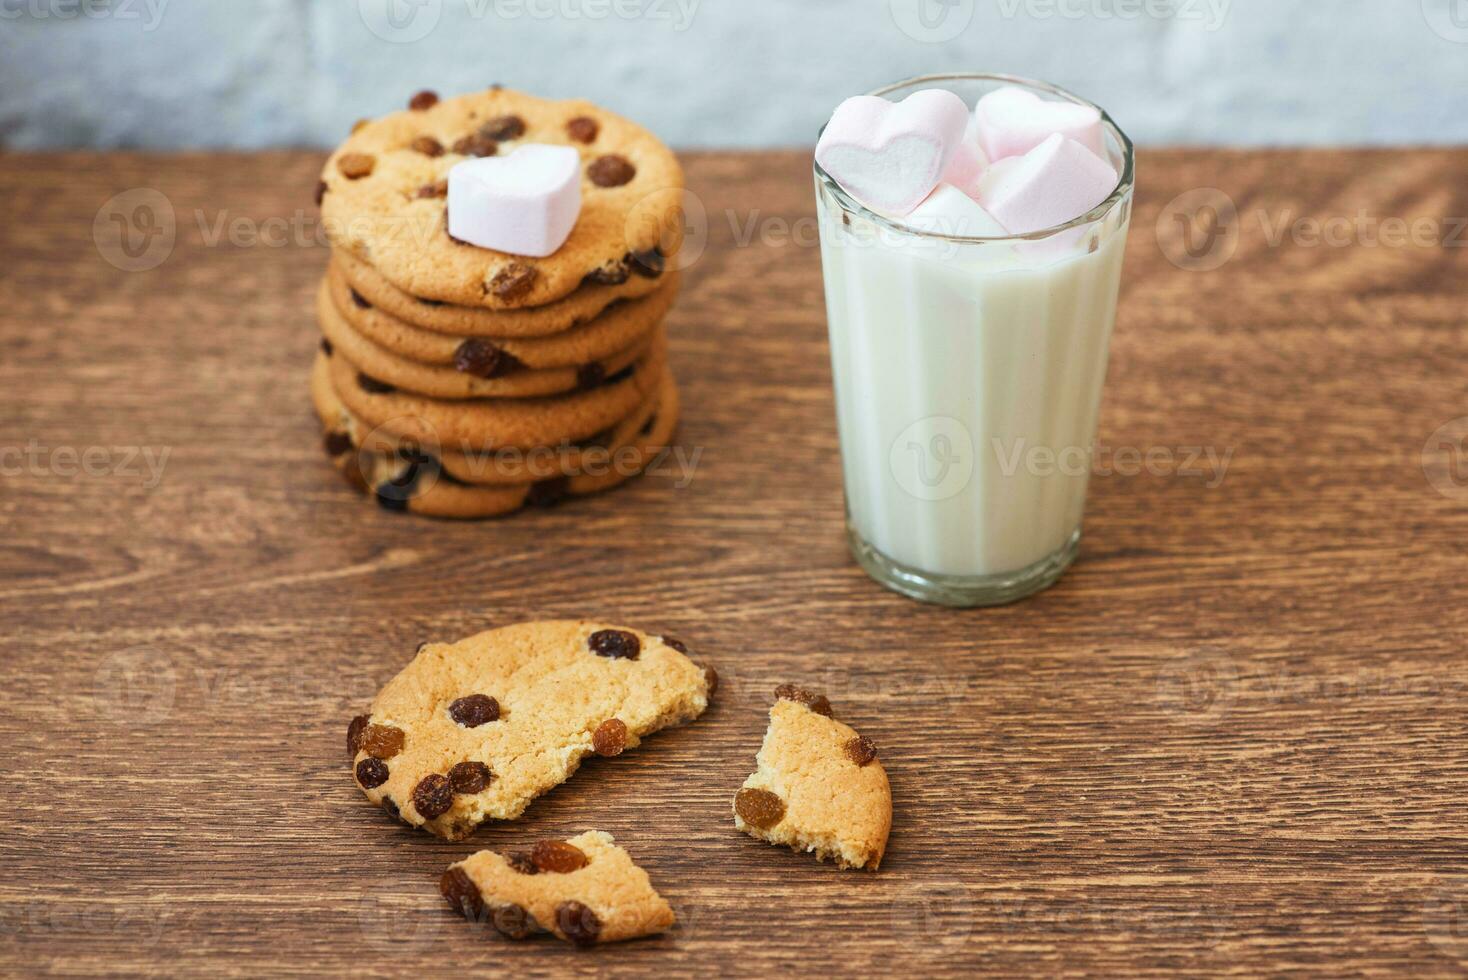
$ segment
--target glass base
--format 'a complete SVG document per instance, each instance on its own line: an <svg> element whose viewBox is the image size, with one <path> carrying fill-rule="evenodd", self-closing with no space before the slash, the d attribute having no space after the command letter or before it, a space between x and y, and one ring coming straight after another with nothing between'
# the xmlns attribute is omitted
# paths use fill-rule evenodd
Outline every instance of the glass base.
<svg viewBox="0 0 1468 980"><path fill-rule="evenodd" d="M921 601L952 607L978 607L1002 605L1023 599L1047 588L1056 582L1078 555L1081 532L1079 527L1060 549L1028 567L1007 573L984 576L953 576L929 573L898 563L872 547L849 522L847 528L850 548L858 563L877 582L896 592Z"/></svg>

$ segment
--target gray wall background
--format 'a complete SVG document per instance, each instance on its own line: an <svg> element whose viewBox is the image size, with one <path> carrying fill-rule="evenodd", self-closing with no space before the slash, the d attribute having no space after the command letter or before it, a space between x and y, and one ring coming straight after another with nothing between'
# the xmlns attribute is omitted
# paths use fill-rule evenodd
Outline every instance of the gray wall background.
<svg viewBox="0 0 1468 980"><path fill-rule="evenodd" d="M398 108L419 87L454 93L498 82L548 96L584 95L642 121L679 147L806 145L839 99L908 75L945 70L1000 70L1052 80L1104 104L1137 141L1152 144L1310 145L1468 142L1468 0L0 0L0 141L12 148L80 146L201 147L328 146L338 142L354 119Z"/></svg>

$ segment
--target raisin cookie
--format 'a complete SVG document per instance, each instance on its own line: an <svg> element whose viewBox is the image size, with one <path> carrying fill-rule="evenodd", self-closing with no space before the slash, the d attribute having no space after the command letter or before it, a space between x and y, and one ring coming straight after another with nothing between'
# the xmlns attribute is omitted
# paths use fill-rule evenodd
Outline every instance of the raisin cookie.
<svg viewBox="0 0 1468 980"><path fill-rule="evenodd" d="M449 867L440 878L440 891L451 907L474 924L489 925L505 938L520 940L538 932L549 932L581 947L657 934L672 927L676 920L672 908L654 889L646 872L606 832L590 831L566 841L543 840L527 851L502 855L485 849Z"/></svg>
<svg viewBox="0 0 1468 980"><path fill-rule="evenodd" d="M370 801L414 826L450 840L462 839L484 820L517 818L532 800L571 777L586 755L616 756L653 732L697 718L707 708L713 676L691 661L679 641L588 620L524 623L488 631L454 643L424 643L411 663L379 692L368 713L353 719L347 732L355 779Z"/></svg>
<svg viewBox="0 0 1468 980"><path fill-rule="evenodd" d="M678 294L678 274L672 272L660 288L646 297L612 303L602 314L556 334L540 337L461 337L423 329L377 308L348 284L337 263L331 264L325 281L335 310L355 332L397 356L420 363L447 367L484 377L502 376L520 369L581 368L628 349L664 320Z"/></svg>
<svg viewBox="0 0 1468 980"><path fill-rule="evenodd" d="M422 516L455 519L476 519L503 516L527 506L550 506L568 497L588 495L608 490L643 472L667 447L678 420L677 393L670 376L666 374L662 395L640 433L615 450L603 450L600 459L594 447L583 451L580 460L581 471L571 475L553 476L518 484L474 484L458 478L443 461L449 458L462 465L471 465L465 457L446 454L435 456L404 450L387 453L350 448L350 439L336 439L329 430L324 442L335 463L354 487L373 496L384 509L410 512Z"/></svg>
<svg viewBox="0 0 1468 980"><path fill-rule="evenodd" d="M418 106L362 124L328 159L317 187L324 228L333 246L366 261L398 289L416 297L466 306L505 309L539 306L565 298L585 283L598 284L627 279L634 264L661 268L664 241L681 225L683 174L675 155L646 129L583 100L550 101L499 87L450 99L414 100ZM543 258L520 257L455 241L446 230L446 182L449 169L469 157L512 153L518 146L529 143L570 145L583 161L582 208L569 238L553 255Z"/></svg>
<svg viewBox="0 0 1468 980"><path fill-rule="evenodd" d="M612 304L642 298L660 289L664 281L662 261L652 267L633 263L632 272L621 281L607 284L588 283L560 301L540 306L509 310L498 310L450 305L437 301L421 299L400 291L368 264L344 251L333 251L332 265L360 298L384 313L421 329L458 336L504 338L531 338L558 334L597 317Z"/></svg>
<svg viewBox="0 0 1468 980"><path fill-rule="evenodd" d="M432 365L406 359L357 332L339 312L324 282L318 290L317 317L322 333L337 352L360 371L392 387L431 398L458 400L485 398L528 398L548 396L593 387L630 366L650 349L657 327L632 341L632 345L601 360L591 360L578 366L552 367L535 369L515 364L514 360L493 346L471 340L482 347L475 359L464 362L463 367Z"/></svg>
<svg viewBox="0 0 1468 980"><path fill-rule="evenodd" d="M889 782L872 742L831 717L831 703L824 697L787 684L778 688L765 739L757 757L757 768L734 797L733 808L736 828L757 838L816 854L819 859L833 858L842 868L878 868L891 826L892 804Z"/></svg>
<svg viewBox="0 0 1468 980"><path fill-rule="evenodd" d="M500 398L454 401L429 398L405 392L361 372L337 351L328 356L332 386L346 409L370 429L380 428L398 438L455 447L463 451L491 450L508 447L530 449L586 439L611 427L637 409L660 386L666 363L666 342L659 329L646 354L625 371L607 378L597 386L553 398Z"/></svg>

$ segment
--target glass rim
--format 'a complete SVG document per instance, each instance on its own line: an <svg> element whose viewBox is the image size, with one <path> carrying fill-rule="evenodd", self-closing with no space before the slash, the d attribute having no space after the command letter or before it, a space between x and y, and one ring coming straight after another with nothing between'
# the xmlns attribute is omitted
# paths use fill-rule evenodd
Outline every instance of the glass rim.
<svg viewBox="0 0 1468 980"><path fill-rule="evenodd" d="M1057 85L1042 81L1005 73L958 72L920 75L886 85L865 94L882 97L901 89L924 84L960 81L992 81L1013 84L1057 96L1072 103L1096 109L1100 114L1103 127L1115 137L1122 150L1122 167L1117 186L1105 200L1086 213L1067 222L1028 233L999 236L969 236L948 234L916 228L900 219L884 215L869 208L853 197L815 161L813 167L817 179L833 193L842 207L884 228L915 237L963 243L991 243L1041 240L1070 229L1084 226L1103 219L1124 199L1131 194L1134 184L1134 146L1131 140L1104 108Z"/></svg>

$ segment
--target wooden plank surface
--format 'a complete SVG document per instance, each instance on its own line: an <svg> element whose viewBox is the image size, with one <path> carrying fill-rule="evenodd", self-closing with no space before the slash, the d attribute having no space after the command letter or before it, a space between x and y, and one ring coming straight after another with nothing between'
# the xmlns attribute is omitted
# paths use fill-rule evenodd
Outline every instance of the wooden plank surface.
<svg viewBox="0 0 1468 980"><path fill-rule="evenodd" d="M874 586L847 557L808 159L801 153L690 155L689 181L709 215L707 242L672 318L673 364L685 392L681 445L700 456L690 483L654 474L606 497L492 523L444 524L384 512L357 499L326 463L304 388L315 339L310 299L326 260L310 202L317 155L0 156L0 419L0 605L9 638L0 715L10 773L0 861L0 970L8 974L387 975L945 973L1438 975L1468 971L1467 463L1448 454L1468 411L1463 233L1450 219L1468 214L1468 152L1145 152L1099 441L1109 450L1155 450L1153 467L1094 479L1081 561L1052 592L1003 610L956 612L913 603ZM359 797L343 755L344 725L426 638L451 639L497 623L558 616L597 616L683 636L725 681L705 718L615 760L595 760L517 821L451 845L391 824ZM735 833L728 799L753 764L772 687L787 679L825 689L842 717L879 743L897 801L890 850L879 874L845 873ZM437 874L466 853L594 828L609 830L645 865L682 920L669 936L579 954L551 940L512 945L471 933L436 897ZM1201 188L1221 188L1238 212L1237 253L1212 272L1179 268L1174 199ZM142 272L108 243L109 214L149 200L176 236L164 262ZM1371 238L1368 221L1419 221L1412 242ZM1223 476L1185 460L1192 446L1231 456ZM1306 218L1338 233L1315 245Z"/></svg>

